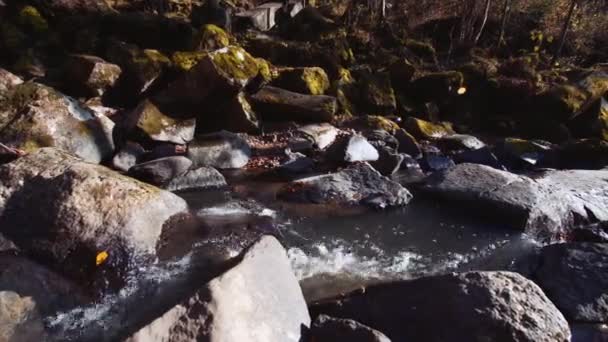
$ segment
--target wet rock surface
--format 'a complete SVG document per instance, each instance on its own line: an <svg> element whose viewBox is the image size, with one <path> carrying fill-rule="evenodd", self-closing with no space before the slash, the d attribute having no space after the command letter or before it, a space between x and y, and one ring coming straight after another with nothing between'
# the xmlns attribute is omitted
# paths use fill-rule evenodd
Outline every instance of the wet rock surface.
<svg viewBox="0 0 608 342"><path fill-rule="evenodd" d="M326 315L319 315L313 322L310 333L310 340L322 342L339 341L368 342L390 342L390 339L380 332L376 330L372 329L353 320L347 319L339 319L330 317Z"/></svg>
<svg viewBox="0 0 608 342"><path fill-rule="evenodd" d="M359 293L354 293L344 298L313 305L311 309L314 315L324 313L332 316L353 319L367 325L384 333L393 340L411 340L441 341L446 339L463 340L476 340L481 337L497 341L569 341L571 334L568 324L563 316L537 285L518 274L506 272L473 272L432 277L370 287ZM437 314L445 318L444 324L436 325Z"/></svg>

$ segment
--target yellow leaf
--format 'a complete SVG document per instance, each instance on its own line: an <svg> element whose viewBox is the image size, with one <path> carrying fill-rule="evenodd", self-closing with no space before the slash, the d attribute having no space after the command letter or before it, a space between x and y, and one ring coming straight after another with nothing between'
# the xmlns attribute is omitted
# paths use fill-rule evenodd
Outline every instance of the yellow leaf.
<svg viewBox="0 0 608 342"><path fill-rule="evenodd" d="M457 91L458 95L463 95L467 92L467 88L465 87L460 87Z"/></svg>
<svg viewBox="0 0 608 342"><path fill-rule="evenodd" d="M99 252L96 257L96 266L99 266L105 262L105 261L108 257L109 256L107 252L105 251L101 251L103 252Z"/></svg>

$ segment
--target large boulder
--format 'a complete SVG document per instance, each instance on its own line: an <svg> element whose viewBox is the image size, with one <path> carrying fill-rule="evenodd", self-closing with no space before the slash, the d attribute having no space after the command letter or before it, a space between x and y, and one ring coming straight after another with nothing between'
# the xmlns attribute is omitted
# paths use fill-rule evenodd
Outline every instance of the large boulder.
<svg viewBox="0 0 608 342"><path fill-rule="evenodd" d="M104 167L88 163L53 148L42 148L9 164L0 166L0 230L25 252L49 264L60 267L65 274L77 277L85 277L97 267L96 260L97 254L103 251L109 255L107 265L116 265L116 270L121 272L132 259L154 257L165 222L173 216L187 211L187 205L184 200L170 193L121 175ZM31 211L34 206L37 210Z"/></svg>
<svg viewBox="0 0 608 342"><path fill-rule="evenodd" d="M253 79L260 74L262 67L261 63L240 47L231 46L209 53L191 69L181 77L170 84L168 89L158 96L157 102L171 109L172 112L185 116L193 117L199 114L202 109L221 104L236 95Z"/></svg>
<svg viewBox="0 0 608 342"><path fill-rule="evenodd" d="M608 221L608 171L604 170L595 171L579 170L549 171L530 177L517 175L483 165L463 163L431 176L420 189L435 197L451 200L466 207L475 208L475 212L483 212L485 216L492 215L496 220L511 227L549 238L557 238L569 233L572 227L585 223L587 224Z"/></svg>
<svg viewBox="0 0 608 342"><path fill-rule="evenodd" d="M231 268L173 307L129 338L127 342L202 341L296 342L301 341L303 330L310 325L310 317L299 284L292 271L285 251L274 237L263 237L245 252L239 262Z"/></svg>
<svg viewBox="0 0 608 342"><path fill-rule="evenodd" d="M335 173L305 178L286 185L280 190L278 195L281 199L292 202L324 204L343 206L356 206L360 205L381 208L402 206L408 203L412 197L409 191L397 183L383 176L366 163L357 163Z"/></svg>
<svg viewBox="0 0 608 342"><path fill-rule="evenodd" d="M125 121L125 129L130 133L137 131L145 135L146 138L156 141L169 142L176 144L185 144L191 141L194 137L196 125L196 119L185 119L173 118L161 112L155 104L148 100L143 100L129 115Z"/></svg>
<svg viewBox="0 0 608 342"><path fill-rule="evenodd" d="M72 99L44 85L30 82L15 86L4 99L0 98L0 142L30 152L42 147L54 147L59 148L90 162L97 163L111 156L114 148L112 137L113 123L107 117L95 115Z"/></svg>
<svg viewBox="0 0 608 342"><path fill-rule="evenodd" d="M336 99L334 97L322 95L309 95L301 94L270 86L266 86L250 98L257 113L265 120L278 121L319 122L331 122L337 109Z"/></svg>
<svg viewBox="0 0 608 342"><path fill-rule="evenodd" d="M235 134L225 131L219 132L197 137L188 147L188 158L192 160L194 167L209 166L221 169L236 169L244 167L248 163L251 156L251 149L246 140Z"/></svg>
<svg viewBox="0 0 608 342"><path fill-rule="evenodd" d="M608 278L608 244L580 243L568 243L548 246L543 248L540 253L539 266L535 273L535 280L570 322L585 323L608 322Z"/></svg>
<svg viewBox="0 0 608 342"><path fill-rule="evenodd" d="M0 340L8 342L33 342L46 340L47 336L44 330L44 325L41 317L37 310L35 302L29 297L23 297L14 292L8 291L0 291Z"/></svg>
<svg viewBox="0 0 608 342"><path fill-rule="evenodd" d="M332 342L339 341L362 342L390 342L390 339L380 332L355 321L348 319L341 319L330 317L326 315L319 315L315 320L312 325L310 333L310 340L316 342Z"/></svg>
<svg viewBox="0 0 608 342"><path fill-rule="evenodd" d="M344 297L313 305L311 309L313 314L322 313L336 317L353 319L381 331L394 341L516 341L521 342L560 341L565 342L570 340L570 329L564 317L538 286L531 281L518 274L509 272L471 272L467 273L435 276L372 286Z"/></svg>

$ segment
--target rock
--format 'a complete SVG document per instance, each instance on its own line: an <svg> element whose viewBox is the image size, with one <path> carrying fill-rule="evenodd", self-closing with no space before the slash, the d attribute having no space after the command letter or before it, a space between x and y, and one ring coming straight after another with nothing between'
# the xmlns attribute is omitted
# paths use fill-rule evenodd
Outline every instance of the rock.
<svg viewBox="0 0 608 342"><path fill-rule="evenodd" d="M161 83L165 73L171 64L171 60L157 50L146 49L142 50L136 45L126 43L114 40L111 40L108 44L105 54L105 59L120 66L123 72L120 81L116 88L106 94L116 102L125 103L133 106L137 104L141 96L149 92Z"/></svg>
<svg viewBox="0 0 608 342"><path fill-rule="evenodd" d="M291 92L286 90L270 86L266 86L250 98L255 111L265 120L276 121L316 122L331 122L337 109L336 98L330 96L320 95L308 95Z"/></svg>
<svg viewBox="0 0 608 342"><path fill-rule="evenodd" d="M456 163L467 163L480 164L492 167L497 169L506 171L506 167L505 167L494 153L489 147L484 147L479 149L473 150L466 150L453 156Z"/></svg>
<svg viewBox="0 0 608 342"><path fill-rule="evenodd" d="M367 141L367 139L361 135L357 134L354 135L341 137L335 141L332 145L328 147L326 154L327 158L336 162L345 162L352 163L356 162L375 161L379 159L379 155L377 149Z"/></svg>
<svg viewBox="0 0 608 342"><path fill-rule="evenodd" d="M170 143L160 143L154 147L151 151L144 156L144 160L149 161L169 157L184 155L186 152L187 147L184 145L177 145Z"/></svg>
<svg viewBox="0 0 608 342"><path fill-rule="evenodd" d="M354 320L333 318L326 315L319 315L313 322L310 333L311 340L317 342L332 342L339 341L362 342L390 342L390 339L380 332L355 321Z"/></svg>
<svg viewBox="0 0 608 342"><path fill-rule="evenodd" d="M111 156L114 148L111 134L113 123L102 116L97 117L87 109L82 107L74 100L44 85L29 82L15 86L4 101L4 108L0 103L0 141L10 146L30 152L42 147L57 147L90 162L97 163Z"/></svg>
<svg viewBox="0 0 608 342"><path fill-rule="evenodd" d="M574 136L581 138L586 138L588 137L608 140L608 102L607 97L602 97L593 103L585 110L571 121L568 125Z"/></svg>
<svg viewBox="0 0 608 342"><path fill-rule="evenodd" d="M454 135L455 133L450 126L450 125L442 123L433 123L423 120L412 117L408 117L404 123L405 129L418 139L430 140L434 140L443 138L447 136Z"/></svg>
<svg viewBox="0 0 608 342"><path fill-rule="evenodd" d="M424 152L421 161L420 159L420 164L424 170L431 172L443 171L449 169L455 165L454 161L449 157L439 152L434 152L430 153L428 152Z"/></svg>
<svg viewBox="0 0 608 342"><path fill-rule="evenodd" d="M197 121L197 133L203 132L207 133L222 130L226 130L231 132L256 133L260 133L260 122L250 103L247 99L245 94L242 92L226 103L220 106L215 110L198 116Z"/></svg>
<svg viewBox="0 0 608 342"><path fill-rule="evenodd" d="M232 37L221 28L215 25L211 24L207 24L202 26L202 27L195 38L197 50L204 51L213 51L224 48L229 47Z"/></svg>
<svg viewBox="0 0 608 342"><path fill-rule="evenodd" d="M608 197L605 193L608 189L608 171L567 170L563 171L548 171L535 175L533 179L498 170L484 165L470 164L460 164L430 177L421 189L437 197L455 201L479 212L483 211L486 217L492 217L514 229L523 230L543 238L557 238L568 234L574 226L608 221Z"/></svg>
<svg viewBox="0 0 608 342"><path fill-rule="evenodd" d="M395 150L399 147L399 141L391 134L384 130L373 130L367 131L362 132L363 135L373 146L378 148L382 146Z"/></svg>
<svg viewBox="0 0 608 342"><path fill-rule="evenodd" d="M243 139L237 135L226 131L215 133L197 137L188 147L188 158L193 161L193 167L208 166L214 167L220 169L236 169L244 167L248 163L251 156L251 149L248 143Z"/></svg>
<svg viewBox="0 0 608 342"><path fill-rule="evenodd" d="M106 168L88 163L53 148L42 148L9 164L0 166L0 224L4 234L26 253L50 265L60 266L64 274L79 278L89 276L96 268L96 257L100 250L109 253L108 266L124 267L135 258L154 256L165 221L174 215L186 212L187 206L184 200L170 193L121 175ZM31 211L32 206L38 210Z"/></svg>
<svg viewBox="0 0 608 342"><path fill-rule="evenodd" d="M195 293L170 309L129 338L127 342L184 341L198 341L203 340L218 341L301 342L301 332L310 325L310 317L299 284L292 271L285 251L274 237L263 237L244 253L238 264L211 281Z"/></svg>
<svg viewBox="0 0 608 342"><path fill-rule="evenodd" d="M397 89L401 89L405 88L405 85L409 83L413 77L416 71L415 67L406 59L398 59L389 66L389 71L392 85Z"/></svg>
<svg viewBox="0 0 608 342"><path fill-rule="evenodd" d="M273 28L280 21L280 17L282 14L284 4L277 2L267 2L269 3L264 3L250 10L240 12L235 15L236 19L236 24L240 29L251 28L262 31L267 31Z"/></svg>
<svg viewBox="0 0 608 342"><path fill-rule="evenodd" d="M330 124L326 123L322 123L320 124L312 124L303 126L298 128L298 132L302 133L307 137L311 139L315 146L319 149L324 149L332 144L335 140L338 135L339 130Z"/></svg>
<svg viewBox="0 0 608 342"><path fill-rule="evenodd" d="M232 14L232 9L221 3L217 0L207 1L204 6L202 6L193 8L190 18L192 23L196 28L203 24L211 24L225 30L230 31L232 26L231 20Z"/></svg>
<svg viewBox="0 0 608 342"><path fill-rule="evenodd" d="M90 299L86 296L84 291L73 283L48 269L21 256L6 254L1 254L0 259L0 291L9 291L14 292L23 297L31 297L36 304L37 311L44 316L55 315L60 312L70 310L87 303Z"/></svg>
<svg viewBox="0 0 608 342"><path fill-rule="evenodd" d="M424 62L433 64L437 64L437 54L435 48L429 43L424 42L411 39L406 39L405 43L405 47L410 51L417 57Z"/></svg>
<svg viewBox="0 0 608 342"><path fill-rule="evenodd" d="M350 318L381 331L393 340L400 341L534 341L570 341L571 334L567 321L536 284L516 273L506 272L471 272L427 277L417 279L377 285L344 297L311 306L312 314L322 313L341 318ZM442 317L441 324L437 323L438 317Z"/></svg>
<svg viewBox="0 0 608 342"><path fill-rule="evenodd" d="M608 243L608 222L599 222L601 223L585 224L576 226L572 228L572 232L569 234L568 239L569 241L578 242L589 242Z"/></svg>
<svg viewBox="0 0 608 342"><path fill-rule="evenodd" d="M236 95L252 80L259 75L262 64L241 48L234 45L209 53L191 69L181 77L170 84L168 89L160 94L155 101L162 109L167 108L167 113L173 113L185 117L193 117L199 115L202 109L215 106Z"/></svg>
<svg viewBox="0 0 608 342"><path fill-rule="evenodd" d="M291 202L325 204L331 204L342 206L364 205L379 208L402 206L408 203L412 197L407 189L383 176L366 163L357 163L335 173L305 178L288 184L279 190L278 197L284 200Z"/></svg>
<svg viewBox="0 0 608 342"><path fill-rule="evenodd" d="M332 20L324 17L316 7L308 6L303 9L294 17L284 25L281 30L285 38L290 40L313 41L318 41L321 35L326 34L335 30L336 25Z"/></svg>
<svg viewBox="0 0 608 342"><path fill-rule="evenodd" d="M497 156L512 168L517 169L535 165L542 161L551 149L553 147L549 144L541 141L532 141L515 138L507 138L498 143L495 149Z"/></svg>
<svg viewBox="0 0 608 342"><path fill-rule="evenodd" d="M360 86L360 97L358 100L359 106L364 113L370 115L391 115L395 113L397 107L395 94L391 83L391 79L389 73L377 73L373 74L365 74L359 78L358 83Z"/></svg>
<svg viewBox="0 0 608 342"><path fill-rule="evenodd" d="M373 167L383 175L389 177L391 176L400 170L402 162L405 160L405 155L398 153L393 149L385 146L381 146L377 148L379 155L378 160L370 163Z"/></svg>
<svg viewBox="0 0 608 342"><path fill-rule="evenodd" d="M103 95L107 90L116 84L122 72L121 68L115 64L109 63L99 57L87 55L70 55L67 59L64 69L66 88L70 90L72 94L89 98Z"/></svg>
<svg viewBox="0 0 608 342"><path fill-rule="evenodd" d="M128 133L133 133L136 128L148 138L155 141L170 142L176 144L185 144L191 141L194 137L196 125L196 119L181 119L173 118L162 113L156 105L148 100L144 100L133 110L125 120L124 127Z"/></svg>
<svg viewBox="0 0 608 342"><path fill-rule="evenodd" d="M352 128L356 130L384 130L392 134L400 128L398 124L392 120L386 117L378 116L367 115L367 116L352 118L342 123L344 127Z"/></svg>
<svg viewBox="0 0 608 342"><path fill-rule="evenodd" d="M567 142L561 145L556 149L554 158L556 159L553 162L557 168L568 169L601 169L608 166L608 141L597 139L583 139Z"/></svg>
<svg viewBox="0 0 608 342"><path fill-rule="evenodd" d="M450 97L456 96L458 91L464 84L464 77L462 73L455 71L449 71L443 72L430 73L416 79L411 83L410 90L410 96L422 102L431 102L437 99L445 100Z"/></svg>
<svg viewBox="0 0 608 342"><path fill-rule="evenodd" d="M31 342L44 341L47 337L42 320L36 309L36 304L30 297L21 297L17 293L9 291L0 291L0 340L10 342Z"/></svg>
<svg viewBox="0 0 608 342"><path fill-rule="evenodd" d="M608 244L582 243L568 243L547 246L542 249L540 255L539 266L534 276L535 280L570 322L587 323L608 322L608 294L606 290L608 286Z"/></svg>
<svg viewBox="0 0 608 342"><path fill-rule="evenodd" d="M17 149L12 148L1 143L0 144L0 164L2 164L10 162L16 159L25 154L25 152Z"/></svg>
<svg viewBox="0 0 608 342"><path fill-rule="evenodd" d="M306 173L312 171L315 165L314 160L301 153L293 152L289 149L285 150L286 160L278 167L277 171L281 174L289 175Z"/></svg>
<svg viewBox="0 0 608 342"><path fill-rule="evenodd" d="M131 142L127 142L127 144L113 157L112 162L112 167L117 170L125 172L129 171L130 168L134 166L140 162L142 157L146 153L142 146L136 143Z"/></svg>
<svg viewBox="0 0 608 342"><path fill-rule="evenodd" d="M276 87L285 89L293 92L310 95L323 95L330 88L330 82L328 76L322 68L316 67L301 67L299 68L283 68L278 71L279 73L278 77L272 81L271 85Z"/></svg>
<svg viewBox="0 0 608 342"><path fill-rule="evenodd" d="M605 324L575 324L571 325L572 335L572 342L584 342L591 341L604 342L608 341L608 326Z"/></svg>
<svg viewBox="0 0 608 342"><path fill-rule="evenodd" d="M9 252L18 252L18 248L15 244L0 233L0 253Z"/></svg>
<svg viewBox="0 0 608 342"><path fill-rule="evenodd" d="M419 158L422 154L420 147L416 139L404 129L399 129L395 131L395 138L399 141L399 146L398 151L402 153L408 154L414 158Z"/></svg>
<svg viewBox="0 0 608 342"><path fill-rule="evenodd" d="M173 156L154 160L135 165L129 169L128 174L133 177L142 181L155 185L163 185L167 184L176 177L182 176L189 170L192 165L192 161L185 157L181 156Z"/></svg>
<svg viewBox="0 0 608 342"><path fill-rule="evenodd" d="M455 150L459 151L464 150L476 150L482 148L486 146L482 141L475 137L470 135L460 134L453 134L441 138L438 142L439 145L446 149L451 150Z"/></svg>
<svg viewBox="0 0 608 342"><path fill-rule="evenodd" d="M194 190L198 190L218 188L222 188L227 186L227 183L223 175L213 168L204 166L189 171L179 176L173 178L165 187L166 190L173 191Z"/></svg>
<svg viewBox="0 0 608 342"><path fill-rule="evenodd" d="M1 97L3 93L18 85L23 83L23 80L21 79L17 76L4 69L0 68L0 97Z"/></svg>

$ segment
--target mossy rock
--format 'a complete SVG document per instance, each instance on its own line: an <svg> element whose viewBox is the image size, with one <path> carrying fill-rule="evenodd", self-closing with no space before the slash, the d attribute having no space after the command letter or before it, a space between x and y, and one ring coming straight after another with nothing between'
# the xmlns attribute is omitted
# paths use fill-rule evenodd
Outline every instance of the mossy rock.
<svg viewBox="0 0 608 342"><path fill-rule="evenodd" d="M302 68L284 68L278 70L279 76L273 81L273 85L282 88L299 93L314 95L323 95L328 89L330 85L329 78L323 69L318 67L304 67Z"/></svg>
<svg viewBox="0 0 608 342"><path fill-rule="evenodd" d="M203 26L195 36L195 49L202 51L213 51L219 49L224 48L230 45L233 38L221 28L212 24L208 24Z"/></svg>
<svg viewBox="0 0 608 342"><path fill-rule="evenodd" d="M367 115L365 116L361 116L359 117L346 119L346 121L342 122L342 126L359 130L384 130L392 134L393 134L400 129L399 125L395 122L387 118L382 116Z"/></svg>
<svg viewBox="0 0 608 342"><path fill-rule="evenodd" d="M177 69L181 71L188 71L206 57L209 54L206 52L179 51L175 51L171 57L172 65Z"/></svg>
<svg viewBox="0 0 608 342"><path fill-rule="evenodd" d="M29 5L22 7L18 14L18 21L21 26L25 29L32 33L37 34L46 34L49 30L49 25L47 21L40 13L35 7Z"/></svg>
<svg viewBox="0 0 608 342"><path fill-rule="evenodd" d="M195 127L196 123L196 119L176 119L168 116L161 112L150 100L145 100L130 114L128 126L132 129L137 127L149 138L156 141L164 141L179 144L185 144L192 140L194 136Z"/></svg>
<svg viewBox="0 0 608 342"><path fill-rule="evenodd" d="M234 46L230 46L225 48L218 50L208 54L208 58L218 72L231 79L241 82L246 82L259 74L260 70L260 63L242 48Z"/></svg>
<svg viewBox="0 0 608 342"><path fill-rule="evenodd" d="M543 116L547 116L559 120L567 120L575 116L584 106L588 99L588 94L584 91L573 85L559 85L541 94L537 102L539 110Z"/></svg>
<svg viewBox="0 0 608 342"><path fill-rule="evenodd" d="M446 136L456 134L449 123L435 123L427 121L413 117L408 117L405 122L404 125L408 132L415 136L416 138L426 140L434 140L442 138Z"/></svg>
<svg viewBox="0 0 608 342"><path fill-rule="evenodd" d="M358 83L360 88L360 93L359 106L369 115L393 115L397 107L395 93L392 86L390 75L387 73L375 73L373 74L367 74L362 77L359 77Z"/></svg>

